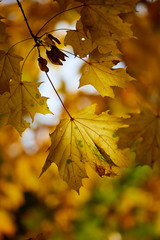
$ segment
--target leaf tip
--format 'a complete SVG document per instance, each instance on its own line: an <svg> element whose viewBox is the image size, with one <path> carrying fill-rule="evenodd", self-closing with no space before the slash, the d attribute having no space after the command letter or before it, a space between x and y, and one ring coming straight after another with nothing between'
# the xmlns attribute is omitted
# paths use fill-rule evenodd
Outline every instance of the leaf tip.
<svg viewBox="0 0 160 240"><path fill-rule="evenodd" d="M39 176L39 179L45 171L42 167L42 170Z"/></svg>

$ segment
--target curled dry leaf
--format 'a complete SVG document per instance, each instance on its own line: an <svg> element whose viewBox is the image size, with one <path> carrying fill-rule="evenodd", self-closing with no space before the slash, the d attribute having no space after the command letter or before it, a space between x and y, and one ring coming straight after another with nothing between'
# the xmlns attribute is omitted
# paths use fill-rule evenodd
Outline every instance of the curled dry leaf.
<svg viewBox="0 0 160 240"><path fill-rule="evenodd" d="M47 60L41 57L39 59L38 57L39 66L41 70L41 71L48 72L49 70L49 68L47 66Z"/></svg>
<svg viewBox="0 0 160 240"><path fill-rule="evenodd" d="M53 44L54 42L54 41L58 43L59 44L60 44L62 43L58 40L60 39L58 39L52 35L50 34L48 34L48 38L52 41Z"/></svg>
<svg viewBox="0 0 160 240"><path fill-rule="evenodd" d="M65 57L69 57L61 51L55 46L52 46L50 51L47 50L46 52L47 56L52 63L56 65L63 65L63 62L62 64L61 60L64 61L65 61Z"/></svg>

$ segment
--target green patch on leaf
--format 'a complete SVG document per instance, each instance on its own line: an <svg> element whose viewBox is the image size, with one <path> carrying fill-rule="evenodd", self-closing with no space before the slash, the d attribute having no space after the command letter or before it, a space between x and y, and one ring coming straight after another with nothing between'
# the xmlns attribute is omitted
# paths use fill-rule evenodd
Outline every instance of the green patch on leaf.
<svg viewBox="0 0 160 240"><path fill-rule="evenodd" d="M104 159L102 155L101 154L101 153L97 147L94 147L92 150L94 154L97 158L99 161L103 161Z"/></svg>
<svg viewBox="0 0 160 240"><path fill-rule="evenodd" d="M83 148L82 140L78 140L78 146L81 148Z"/></svg>
<svg viewBox="0 0 160 240"><path fill-rule="evenodd" d="M40 105L44 105L44 100L42 98L39 102Z"/></svg>
<svg viewBox="0 0 160 240"><path fill-rule="evenodd" d="M73 163L72 162L72 160L71 159L67 159L67 164Z"/></svg>
<svg viewBox="0 0 160 240"><path fill-rule="evenodd" d="M35 96L38 100L40 97L40 96L37 92Z"/></svg>
<svg viewBox="0 0 160 240"><path fill-rule="evenodd" d="M114 132L112 136L114 138L116 138L117 136Z"/></svg>
<svg viewBox="0 0 160 240"><path fill-rule="evenodd" d="M136 149L141 142L141 140L139 138L138 140L134 142L131 149L133 150Z"/></svg>

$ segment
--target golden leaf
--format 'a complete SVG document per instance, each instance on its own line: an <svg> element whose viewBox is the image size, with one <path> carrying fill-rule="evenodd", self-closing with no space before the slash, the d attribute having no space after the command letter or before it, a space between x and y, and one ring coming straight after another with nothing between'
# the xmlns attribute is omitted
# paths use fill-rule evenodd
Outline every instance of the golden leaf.
<svg viewBox="0 0 160 240"><path fill-rule="evenodd" d="M73 116L73 119L63 119L59 124L56 129L51 135L51 142L50 151L43 168L42 173L47 170L53 161L58 167L60 176L68 183L69 187L78 190L82 184L82 178L88 177L87 176L84 163L88 163L96 171L101 166L105 168L106 176L108 171L109 172L114 174L117 170L119 166L127 166L127 160L121 151L117 147L117 143L118 139L114 134L116 130L122 126L120 120L113 116L109 115L107 111L99 115L94 114L96 105L92 105L85 108Z"/></svg>
<svg viewBox="0 0 160 240"><path fill-rule="evenodd" d="M81 11L81 19L86 37L88 30L90 33L93 41L97 41L102 37L106 37L104 38L108 39L113 37L119 40L123 39L124 38L128 38L132 36L132 32L130 29L130 24L123 22L123 21L119 16L119 14L128 12L133 11L136 2L135 0L131 1L122 0L120 1L114 0L108 1L98 0L100 1L92 0L87 1L85 0L78 0L76 1L84 3L84 6Z"/></svg>
<svg viewBox="0 0 160 240"><path fill-rule="evenodd" d="M81 87L85 85L90 84L96 88L96 89L103 97L106 96L114 97L114 93L111 87L112 86L125 87L126 83L134 79L126 73L125 68L112 69L113 65L114 67L113 61L115 60L115 56L114 58L110 56L106 57L102 57L106 55L101 54L102 58L99 58L97 49L96 49L90 54L89 61L89 62L84 64L82 68L82 75L80 79L80 83L79 87Z"/></svg>
<svg viewBox="0 0 160 240"><path fill-rule="evenodd" d="M8 93L4 93L4 94L0 96L0 106L1 106L0 110L1 110L0 114L7 116L8 122L8 124L10 124L14 126L20 134L28 127L29 127L29 123L28 123L24 120L24 116L30 116L34 121L34 116L36 113L40 113L44 114L51 113L48 107L46 102L47 98L45 97L41 97L38 88L39 87L41 83L24 82L12 80L10 84L10 94Z"/></svg>
<svg viewBox="0 0 160 240"><path fill-rule="evenodd" d="M12 79L16 80L20 75L20 69L19 62L23 60L24 59L20 56L14 54L12 50L11 50L7 52L3 51L0 51L0 94L4 93L6 91L10 92L9 91L9 81Z"/></svg>
<svg viewBox="0 0 160 240"><path fill-rule="evenodd" d="M76 25L76 30L73 30L67 31L67 34L65 38L64 44L67 45L71 45L73 48L75 56L80 55L78 56L82 58L84 57L88 54L93 50L93 45L91 39L87 37L83 31L83 29L82 22L79 20Z"/></svg>

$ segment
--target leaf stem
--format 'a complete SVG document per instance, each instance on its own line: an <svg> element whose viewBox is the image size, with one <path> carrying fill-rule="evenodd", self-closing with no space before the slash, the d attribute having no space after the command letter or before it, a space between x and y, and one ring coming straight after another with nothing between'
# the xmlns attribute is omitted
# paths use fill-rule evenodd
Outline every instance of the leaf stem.
<svg viewBox="0 0 160 240"><path fill-rule="evenodd" d="M73 119L73 118L67 109L62 100L55 87L49 76L47 72L45 72L46 75L50 83L53 88L61 103L63 107L69 116L72 121Z"/></svg>
<svg viewBox="0 0 160 240"><path fill-rule="evenodd" d="M39 38L40 39L45 35L53 32L60 31L69 31L73 29L65 28L60 28L58 29L54 29L49 31L42 34Z"/></svg>
<svg viewBox="0 0 160 240"><path fill-rule="evenodd" d="M76 57L75 55L75 54L63 49L60 49L61 51L72 55L76 58L77 57L78 58L82 61L89 64L90 63L77 55Z"/></svg>
<svg viewBox="0 0 160 240"><path fill-rule="evenodd" d="M20 41L14 44L9 48L8 52L14 47L19 44L25 41L33 39L34 38L29 37L31 38L27 38Z"/></svg>
<svg viewBox="0 0 160 240"><path fill-rule="evenodd" d="M35 47L34 45L28 53L24 60L21 68L21 72L22 72L24 65L27 59L32 51Z"/></svg>

